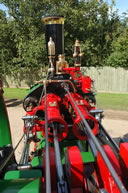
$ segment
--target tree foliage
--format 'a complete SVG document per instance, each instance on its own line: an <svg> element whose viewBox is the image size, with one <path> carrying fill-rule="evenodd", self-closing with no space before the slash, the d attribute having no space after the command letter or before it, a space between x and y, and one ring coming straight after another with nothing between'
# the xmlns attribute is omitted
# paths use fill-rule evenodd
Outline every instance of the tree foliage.
<svg viewBox="0 0 128 193"><path fill-rule="evenodd" d="M125 29L116 40L113 41L112 46L112 54L108 57L107 64L113 67L122 67L127 69L128 67L128 29Z"/></svg>
<svg viewBox="0 0 128 193"><path fill-rule="evenodd" d="M15 46L13 40L12 27L12 23L7 23L6 15L4 11L0 10L0 76L3 76L4 74L9 73L10 69L9 68L12 64L13 57L15 53L15 48L14 48Z"/></svg>
<svg viewBox="0 0 128 193"><path fill-rule="evenodd" d="M2 3L8 8L9 12L9 19L4 12L5 11L0 10L0 69L1 77L3 73L4 74L10 74L12 71L15 72L23 66L25 71L25 69L36 68L44 67L47 63L46 51L45 46L45 27L43 22L42 17L50 15L61 15L65 17L65 52L66 58L70 64L73 64L72 59L73 48L75 40L78 38L82 45L82 49L85 54L82 63L86 66L102 66L106 65L128 67L126 54L128 48L127 44L128 40L127 33L127 23L126 14L123 22L119 19L118 13L113 11L114 1L112 1L111 7L103 0L67 0L69 1L61 0L42 0L44 1L36 0L0 0L0 3Z"/></svg>
<svg viewBox="0 0 128 193"><path fill-rule="evenodd" d="M127 69L128 69L128 16L125 12L122 22L121 20L121 24L119 28L118 26L118 36L115 36L115 37L112 42L112 51L108 58L107 59L106 65L107 64L108 66L117 67L115 68L120 67Z"/></svg>

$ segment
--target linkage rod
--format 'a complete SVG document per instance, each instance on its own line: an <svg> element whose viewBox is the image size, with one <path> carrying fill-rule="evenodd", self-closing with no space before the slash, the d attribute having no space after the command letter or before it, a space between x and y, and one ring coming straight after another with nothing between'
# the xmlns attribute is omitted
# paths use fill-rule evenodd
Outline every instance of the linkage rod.
<svg viewBox="0 0 128 193"><path fill-rule="evenodd" d="M55 127L54 130L54 143L55 151L56 161L57 173L59 180L63 180L63 170L61 160L60 151L58 139L57 134L57 127Z"/></svg>
<svg viewBox="0 0 128 193"><path fill-rule="evenodd" d="M102 130L105 134L109 140L115 148L118 153L119 153L119 146L117 144L112 138L104 127L101 123L102 122L98 121L99 125L100 126Z"/></svg>
<svg viewBox="0 0 128 193"><path fill-rule="evenodd" d="M25 138L26 136L24 146L21 158L19 163L20 165L25 164L25 157L28 145L29 132L27 130L27 136L26 134Z"/></svg>
<svg viewBox="0 0 128 193"><path fill-rule="evenodd" d="M86 135L88 139L88 144L89 142L90 147L95 158L97 157L97 150L89 134L88 133L87 131L86 134ZM83 131L85 132L84 126L85 127L83 122L80 122L80 125Z"/></svg>
<svg viewBox="0 0 128 193"><path fill-rule="evenodd" d="M45 81L44 87L45 101L45 158L46 172L45 170L46 176L46 193L51 193L51 183L50 168L50 162L49 153L49 149L48 134L48 129L47 114L47 96L46 87L46 83Z"/></svg>
<svg viewBox="0 0 128 193"><path fill-rule="evenodd" d="M67 183L64 179L63 169L61 159L61 157L59 143L57 133L57 127L60 126L56 123L54 126L54 131L53 129L54 137L54 144L55 152L56 162L57 176L58 176L57 189L58 193L68 193L68 188Z"/></svg>
<svg viewBox="0 0 128 193"><path fill-rule="evenodd" d="M85 132L89 132L88 133L90 136L97 149L101 155L107 167L113 178L121 193L127 193L127 192L124 186L120 180L114 169L105 153L102 148L95 136L91 130L91 129L84 117L76 103L73 98L71 94L67 88L65 86L65 89L69 95L72 101L80 116L85 126Z"/></svg>
<svg viewBox="0 0 128 193"><path fill-rule="evenodd" d="M24 160L25 164L28 164L29 155L30 143L28 141L25 154L25 159Z"/></svg>

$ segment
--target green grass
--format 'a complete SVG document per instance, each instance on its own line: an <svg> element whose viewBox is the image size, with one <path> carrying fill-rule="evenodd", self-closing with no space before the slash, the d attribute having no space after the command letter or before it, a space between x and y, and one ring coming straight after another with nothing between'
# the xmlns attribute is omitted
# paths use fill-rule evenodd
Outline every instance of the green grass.
<svg viewBox="0 0 128 193"><path fill-rule="evenodd" d="M97 107L100 108L107 109L120 110L124 110L128 111L128 94L121 94L105 93L99 93L96 95L97 103Z"/></svg>
<svg viewBox="0 0 128 193"><path fill-rule="evenodd" d="M107 109L120 110L124 110L128 111L128 94L120 94L104 93L98 93L96 96L97 104L97 108ZM23 100L26 95L27 95L28 91L28 89L18 88L4 88L4 95L5 99L19 99Z"/></svg>
<svg viewBox="0 0 128 193"><path fill-rule="evenodd" d="M4 98L7 99L19 99L23 100L26 95L27 95L28 89L18 88L4 88Z"/></svg>

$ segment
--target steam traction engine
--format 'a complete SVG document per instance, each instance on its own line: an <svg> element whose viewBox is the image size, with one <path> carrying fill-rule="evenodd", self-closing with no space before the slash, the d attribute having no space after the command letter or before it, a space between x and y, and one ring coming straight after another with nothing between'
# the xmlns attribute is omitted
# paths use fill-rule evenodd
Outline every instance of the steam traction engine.
<svg viewBox="0 0 128 193"><path fill-rule="evenodd" d="M2 86L0 90L0 105L1 109L0 120L0 174L1 178L0 183L0 192L3 193L7 192L8 193L34 193L38 192L47 193L96 193L98 192L107 193L127 192L128 186L128 143L121 142L119 146L111 137L102 125L101 120L103 117L103 110L95 108L96 100L93 86L93 82L89 76L82 76L80 70L82 53L81 51L80 44L78 40L75 42L73 55L74 59L74 67L70 67L65 59L64 50L64 36L63 32L64 24L64 17L44 17L44 21L46 25L46 40L48 59L48 70L46 78L35 83L24 100L23 104L26 114L23 118L24 124L24 134L21 139L24 137L24 146L19 164L16 162L14 152L18 145L14 148L12 148L9 126L3 99L2 94ZM30 154L29 150L32 142L34 142L34 148ZM3 135L6 138L3 140Z"/></svg>

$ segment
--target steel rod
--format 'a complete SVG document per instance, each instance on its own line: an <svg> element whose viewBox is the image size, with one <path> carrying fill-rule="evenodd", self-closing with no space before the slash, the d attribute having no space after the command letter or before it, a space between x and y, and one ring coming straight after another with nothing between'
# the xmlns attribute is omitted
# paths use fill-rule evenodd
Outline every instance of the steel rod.
<svg viewBox="0 0 128 193"><path fill-rule="evenodd" d="M63 172L63 170L61 160L60 151L58 139L57 135L56 126L54 129L54 143L55 151L56 161L57 175L58 175L59 181L64 180L63 177L64 179L63 175L64 177Z"/></svg>
<svg viewBox="0 0 128 193"><path fill-rule="evenodd" d="M29 136L29 132L28 131L25 139L25 141L23 150L19 164L21 165L24 164L25 158L25 154L27 149L27 145Z"/></svg>
<svg viewBox="0 0 128 193"><path fill-rule="evenodd" d="M55 125L54 123L54 131L53 129L54 137L54 145L55 153L56 163L57 175L58 179L57 186L57 192L60 193L68 193L68 188L67 183L64 179L63 167L62 166L61 157L59 143L57 133L57 127L60 126L56 123Z"/></svg>
<svg viewBox="0 0 128 193"><path fill-rule="evenodd" d="M88 134L87 132L86 135L88 138L88 142L92 151L93 154L96 159L97 156L97 150L91 138Z"/></svg>
<svg viewBox="0 0 128 193"><path fill-rule="evenodd" d="M89 142L90 147L95 158L97 157L97 150L91 138L87 132L86 131L86 135L88 139L88 144ZM83 122L80 122L80 125L84 132L84 126Z"/></svg>
<svg viewBox="0 0 128 193"><path fill-rule="evenodd" d="M25 154L24 163L27 164L28 164L29 154L30 143L28 141Z"/></svg>
<svg viewBox="0 0 128 193"><path fill-rule="evenodd" d="M109 140L115 148L118 153L119 153L119 146L117 144L112 138L104 127L101 123L102 122L98 121L99 124L102 129L102 130L105 134Z"/></svg>
<svg viewBox="0 0 128 193"><path fill-rule="evenodd" d="M46 83L45 81L44 87L45 101L45 158L46 172L45 170L46 176L46 193L51 193L51 183L50 168L50 162L49 153L49 149L48 134L48 129L47 114L47 96L46 87Z"/></svg>
<svg viewBox="0 0 128 193"><path fill-rule="evenodd" d="M73 98L71 94L67 88L65 86L65 89L69 95L79 114L81 118L82 119L85 126L85 132L86 130L89 134L92 140L96 147L103 159L113 178L121 193L127 193L127 192L124 186L120 180L116 172L115 171L115 170L111 164L108 158L102 148L95 136L91 130L91 129L84 117L76 103Z"/></svg>

